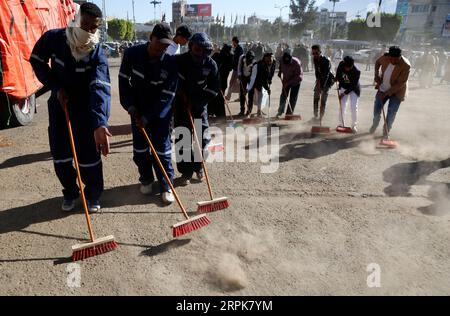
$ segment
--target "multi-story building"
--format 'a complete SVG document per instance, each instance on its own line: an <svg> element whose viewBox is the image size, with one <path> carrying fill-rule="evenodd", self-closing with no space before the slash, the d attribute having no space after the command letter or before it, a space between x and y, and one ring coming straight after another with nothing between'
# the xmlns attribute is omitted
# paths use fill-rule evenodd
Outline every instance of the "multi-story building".
<svg viewBox="0 0 450 316"><path fill-rule="evenodd" d="M447 18L450 13L450 0L409 0L401 2L400 6L404 11L407 4L407 12L402 24L400 32L403 41L413 43L417 43L443 37L443 30L447 20ZM397 7L399 10L399 3Z"/></svg>
<svg viewBox="0 0 450 316"><path fill-rule="evenodd" d="M318 12L316 18L315 23L316 28L319 29L323 27L330 27L333 21L336 26L338 25L342 25L346 23L347 17L347 12L334 12L334 13L325 8L323 8Z"/></svg>
<svg viewBox="0 0 450 316"><path fill-rule="evenodd" d="M183 20L186 15L186 9L187 1L183 0L177 0L172 3L172 27L175 28L180 25L183 21Z"/></svg>

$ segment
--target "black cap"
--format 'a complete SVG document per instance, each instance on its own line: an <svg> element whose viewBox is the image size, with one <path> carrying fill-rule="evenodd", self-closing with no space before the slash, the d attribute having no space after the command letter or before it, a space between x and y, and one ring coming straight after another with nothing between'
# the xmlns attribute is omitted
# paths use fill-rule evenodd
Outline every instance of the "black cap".
<svg viewBox="0 0 450 316"><path fill-rule="evenodd" d="M389 48L389 53L387 54L391 57L401 57L402 53L402 49L401 51L400 47L396 46L393 46Z"/></svg>
<svg viewBox="0 0 450 316"><path fill-rule="evenodd" d="M350 56L345 56L343 60L344 64L344 66L349 67L353 67L354 65L354 59Z"/></svg>
<svg viewBox="0 0 450 316"><path fill-rule="evenodd" d="M190 29L187 25L183 24L184 25L181 25L177 28L176 33L177 36L180 36L189 40L192 36L192 33Z"/></svg>
<svg viewBox="0 0 450 316"><path fill-rule="evenodd" d="M158 23L160 24L156 24L151 34L151 37L155 37L165 44L172 44L172 33L170 28L168 24L164 23Z"/></svg>

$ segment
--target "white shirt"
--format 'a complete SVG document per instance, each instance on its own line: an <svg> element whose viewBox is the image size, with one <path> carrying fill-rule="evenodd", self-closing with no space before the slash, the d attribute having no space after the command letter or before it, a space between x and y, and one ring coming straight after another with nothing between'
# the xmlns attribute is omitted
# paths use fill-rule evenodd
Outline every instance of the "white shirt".
<svg viewBox="0 0 450 316"><path fill-rule="evenodd" d="M181 50L181 46L178 44L174 42L167 48L166 53L167 54L172 56L175 55L179 55Z"/></svg>
<svg viewBox="0 0 450 316"><path fill-rule="evenodd" d="M396 66L390 63L383 75L383 82L380 87L380 91L383 92L387 92L391 87L391 83L390 85L392 74Z"/></svg>

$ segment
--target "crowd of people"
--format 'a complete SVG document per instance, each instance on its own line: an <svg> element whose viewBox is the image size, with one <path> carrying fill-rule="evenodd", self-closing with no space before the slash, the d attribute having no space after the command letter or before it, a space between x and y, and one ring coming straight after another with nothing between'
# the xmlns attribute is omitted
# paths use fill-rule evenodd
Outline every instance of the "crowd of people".
<svg viewBox="0 0 450 316"><path fill-rule="evenodd" d="M121 104L130 117L133 139L133 159L139 172L142 194L152 194L154 181L158 180L163 201L168 204L174 203L174 196L157 163L141 130L150 136L158 156L171 182L175 173L172 163L172 146L171 137L174 127L193 133L192 119L197 122L203 151L206 155L210 138L207 132L210 116L222 117L226 115L225 108L233 93L239 93L240 117L251 117L256 106L256 117L263 117L263 96L272 94L272 84L275 73L281 79L282 87L277 117L294 114L305 71L314 70L315 78L312 121L320 122L325 114L329 92L336 84L343 114L349 103L352 114L351 132L358 133L358 101L361 94L360 71L354 59L341 50L332 51L319 45L296 45L293 50L286 44L280 44L274 54L269 46L258 43L241 44L238 37L233 37L231 44L224 44L219 50L205 33L193 34L187 25L180 26L174 35L167 23L156 24L147 43L131 46L124 50L119 75L119 92ZM34 47L30 61L39 80L52 91L49 101L49 140L56 173L64 189L63 211L73 211L79 193L65 118L66 108L72 121L81 170L90 212L100 211L100 197L103 190L102 155L107 156L110 152L108 123L111 103L111 87L107 60L99 42L98 29L101 24L102 12L94 3L84 3L80 10L80 25L49 31L44 34ZM411 64L398 46L392 46L376 58L374 76L377 92L375 96L373 124L369 132L374 133L379 125L382 107L388 102L387 123L382 136L387 140L400 106L407 96ZM193 149L192 137L185 133L176 133L175 150L177 158L177 169L184 185L189 185L194 177L201 182L205 176ZM420 75L429 79L427 72L431 64L439 69L444 81L449 70L444 71L442 61L438 62L428 53L421 59L425 65ZM339 126L346 126L343 115L339 119Z"/></svg>

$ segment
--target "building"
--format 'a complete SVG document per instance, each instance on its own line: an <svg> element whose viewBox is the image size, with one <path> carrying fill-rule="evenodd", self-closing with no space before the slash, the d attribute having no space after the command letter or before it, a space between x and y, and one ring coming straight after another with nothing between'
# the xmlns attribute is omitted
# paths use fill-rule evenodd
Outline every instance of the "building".
<svg viewBox="0 0 450 316"><path fill-rule="evenodd" d="M183 19L186 15L186 11L187 1L183 0L177 0L179 1L174 1L172 4L172 24L173 28L175 28L180 25L183 21Z"/></svg>
<svg viewBox="0 0 450 316"><path fill-rule="evenodd" d="M317 12L315 23L316 29L319 29L323 27L330 27L333 20L336 26L346 24L347 20L347 12L334 12L334 13L325 8L324 8Z"/></svg>
<svg viewBox="0 0 450 316"><path fill-rule="evenodd" d="M450 0L407 0L397 4L397 8L399 13L404 16L404 19L400 30L400 34L402 41L412 43L418 43L431 40L437 38L443 38L444 27L447 23L447 18L450 13ZM404 14L406 9L406 17Z"/></svg>
<svg viewBox="0 0 450 316"><path fill-rule="evenodd" d="M172 21L171 26L174 30L181 24L187 24L191 28L193 32L204 32L208 33L210 29L211 25L215 23L215 19L212 15L212 4L189 4L184 0L175 0L172 4Z"/></svg>

